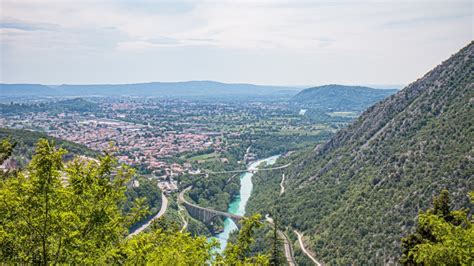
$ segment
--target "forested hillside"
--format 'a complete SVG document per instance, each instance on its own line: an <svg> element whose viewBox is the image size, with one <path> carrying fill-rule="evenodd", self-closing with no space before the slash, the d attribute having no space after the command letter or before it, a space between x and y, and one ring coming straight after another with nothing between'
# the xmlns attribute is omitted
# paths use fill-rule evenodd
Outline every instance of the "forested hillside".
<svg viewBox="0 0 474 266"><path fill-rule="evenodd" d="M397 92L395 89L377 89L359 86L350 86L338 85L332 84L334 85L326 85L303 90L296 95L292 97L291 101L297 103L302 104L303 106L307 105L314 108L314 107L326 110L339 111L362 111L371 105Z"/></svg>
<svg viewBox="0 0 474 266"><path fill-rule="evenodd" d="M400 241L402 237L412 231L417 213L429 207L431 198L443 189L448 189L453 199L454 208L469 207L468 191L474 190L474 162L473 158L474 136L474 79L473 68L474 44L470 42L468 46L403 90L368 109L357 121L334 136L329 142L299 156L287 171L286 192L280 197L265 197L270 200L280 198L277 205L281 213L281 219L283 223L304 233L309 246L323 262L330 264L368 263L378 263L398 261L401 254ZM252 203L255 209L265 212L275 203L267 200ZM259 193L276 195L275 185L267 189L260 189ZM273 176L279 180L282 176Z"/></svg>

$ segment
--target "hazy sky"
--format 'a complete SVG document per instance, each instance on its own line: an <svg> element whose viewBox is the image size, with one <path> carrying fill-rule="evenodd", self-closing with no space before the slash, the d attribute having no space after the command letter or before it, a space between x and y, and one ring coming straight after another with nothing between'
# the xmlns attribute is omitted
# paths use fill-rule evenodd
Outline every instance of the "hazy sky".
<svg viewBox="0 0 474 266"><path fill-rule="evenodd" d="M53 1L0 0L0 62L0 82L57 84L68 83L123 83L159 81L210 80L282 85L314 85L331 83L352 84L405 84L413 81L473 40L473 1L240 1L73 1L69 0Z"/></svg>

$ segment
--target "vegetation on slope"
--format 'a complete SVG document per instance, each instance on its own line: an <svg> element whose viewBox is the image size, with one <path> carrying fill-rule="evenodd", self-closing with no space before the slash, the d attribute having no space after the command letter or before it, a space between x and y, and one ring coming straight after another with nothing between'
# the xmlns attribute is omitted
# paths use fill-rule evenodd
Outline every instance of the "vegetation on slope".
<svg viewBox="0 0 474 266"><path fill-rule="evenodd" d="M439 196L434 198L433 203L433 207L425 212L420 212L415 232L402 239L403 254L401 260L404 265L422 265L471 265L474 261L474 254L472 249L474 245L474 221L469 221L468 209L452 210L450 205L449 192L444 189ZM474 202L474 192L470 192L471 202Z"/></svg>
<svg viewBox="0 0 474 266"><path fill-rule="evenodd" d="M203 265L212 262L214 243L209 243L205 237L192 237L188 234L179 232L176 226L162 220L152 226L152 230L127 239L128 228L148 212L143 198L138 198L128 214L122 212L125 199L126 185L131 179L135 172L124 165L119 166L114 158L108 155L102 156L97 160L83 160L77 158L67 163L63 162L64 149L56 149L48 140L42 139L37 144L35 154L26 170L17 172L0 172L0 252L0 263L13 264L120 264ZM256 264L268 264L268 256L262 253L255 257L250 257L248 248L253 242L253 231L261 225L259 215L244 219L237 243L230 245L224 256L217 256L215 263L220 264L245 265ZM0 146L0 165L10 155L13 147L5 139Z"/></svg>
<svg viewBox="0 0 474 266"><path fill-rule="evenodd" d="M141 176L137 176L132 179L134 180L127 184L127 188L125 193L126 199L123 208L124 213L128 213L133 211L134 202L138 199L144 199L144 204L149 210L148 214L136 223L130 227L132 231L136 228L150 219L159 212L162 203L161 192L158 186L158 180L154 179L150 179ZM139 184L137 186L133 184Z"/></svg>
<svg viewBox="0 0 474 266"><path fill-rule="evenodd" d="M318 146L314 151L301 154L287 171L287 189L284 195L273 200L256 202L256 210L264 212L272 205L279 206L282 216L282 223L303 232L309 239L307 244L323 262L333 264L366 263L380 263L397 261L401 255L400 236L412 230L415 223L414 218L419 211L428 207L430 197L445 188L452 192L454 207L469 207L467 192L474 189L474 167L472 158L474 134L473 116L474 83L473 68L474 45L473 42L449 59L403 90L368 109L355 123L339 132L327 144ZM275 179L281 179L279 174Z"/></svg>
<svg viewBox="0 0 474 266"><path fill-rule="evenodd" d="M376 89L367 87L338 85L332 84L334 85L327 85L305 89L293 97L290 101L302 104L307 104L308 107L313 108L317 108L326 110L345 111L362 111L371 105L397 92L395 89Z"/></svg>

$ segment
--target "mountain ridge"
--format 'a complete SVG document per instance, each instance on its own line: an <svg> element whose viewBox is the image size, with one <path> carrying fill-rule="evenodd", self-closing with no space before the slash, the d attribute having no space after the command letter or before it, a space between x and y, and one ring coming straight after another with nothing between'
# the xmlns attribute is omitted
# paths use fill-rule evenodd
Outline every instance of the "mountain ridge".
<svg viewBox="0 0 474 266"><path fill-rule="evenodd" d="M92 95L113 96L129 95L136 96L184 96L188 95L195 96L200 96L212 94L219 95L240 95L255 95L275 93L288 93L293 94L301 89L285 86L259 85L244 83L225 83L214 81L185 81L183 82L155 82L122 84L80 84L76 85L66 84L58 85L24 84L10 84L4 83L0 84L0 93L4 96L84 96Z"/></svg>
<svg viewBox="0 0 474 266"><path fill-rule="evenodd" d="M260 193L251 204L253 211L269 213L272 205L279 207L282 224L304 233L309 248L315 252L317 258L328 264L383 264L396 262L401 254L400 239L413 229L418 211L429 208L432 197L447 188L452 196L454 208L471 207L467 192L474 190L474 162L473 158L474 136L474 42L470 44L401 91L370 107L352 124L339 132L328 142L296 156L292 167L286 170L286 191L279 199L277 193L279 176L271 184L269 176L263 176L264 181L255 180L256 184L263 183L267 184L256 188Z"/></svg>

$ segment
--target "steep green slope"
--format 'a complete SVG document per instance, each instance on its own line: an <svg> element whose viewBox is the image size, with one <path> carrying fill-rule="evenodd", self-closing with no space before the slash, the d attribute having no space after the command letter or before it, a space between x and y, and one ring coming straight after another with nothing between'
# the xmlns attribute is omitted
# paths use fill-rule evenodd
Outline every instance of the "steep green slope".
<svg viewBox="0 0 474 266"><path fill-rule="evenodd" d="M413 228L418 211L429 207L431 198L445 187L451 192L455 207L469 207L467 192L474 189L474 80L473 69L474 43L471 43L449 59L403 90L370 108L354 123L334 136L329 142L299 156L287 172L286 192L280 198L275 193L276 182L268 189L256 189L262 193L273 194L278 203L267 201L254 202L254 210L267 211L273 204L277 205L281 213L283 223L304 233L308 238L308 247L316 253L317 258L328 264L373 263L397 261L400 255L400 239Z"/></svg>
<svg viewBox="0 0 474 266"><path fill-rule="evenodd" d="M376 89L367 87L336 85L328 85L305 89L293 97L292 97L291 101L297 103L305 105L309 105L323 109L338 111L362 111L371 105L397 92L395 89Z"/></svg>

